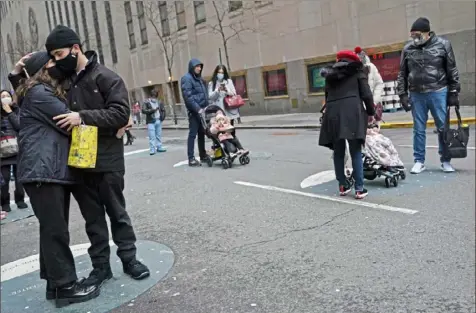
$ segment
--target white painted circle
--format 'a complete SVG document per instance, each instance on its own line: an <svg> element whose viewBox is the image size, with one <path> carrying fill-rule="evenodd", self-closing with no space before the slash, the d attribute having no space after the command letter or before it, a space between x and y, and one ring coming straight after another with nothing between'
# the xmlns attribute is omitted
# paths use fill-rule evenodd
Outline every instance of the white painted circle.
<svg viewBox="0 0 476 313"><path fill-rule="evenodd" d="M184 165L188 165L188 160L183 160L185 161L181 161L173 165L174 168L179 167Z"/></svg>
<svg viewBox="0 0 476 313"><path fill-rule="evenodd" d="M334 170L325 170L327 171L320 172L312 175L308 177L301 182L300 187L303 189L315 186L336 180L336 178ZM353 170L349 168L347 168L351 171Z"/></svg>
<svg viewBox="0 0 476 313"><path fill-rule="evenodd" d="M37 254L35 255L29 256L1 266L1 282L9 280L32 273L40 269L39 262L39 255ZM75 257L87 254L87 251L90 246L90 242L85 244L81 244L75 245L70 247L73 255ZM112 246L115 244L111 240L108 245Z"/></svg>

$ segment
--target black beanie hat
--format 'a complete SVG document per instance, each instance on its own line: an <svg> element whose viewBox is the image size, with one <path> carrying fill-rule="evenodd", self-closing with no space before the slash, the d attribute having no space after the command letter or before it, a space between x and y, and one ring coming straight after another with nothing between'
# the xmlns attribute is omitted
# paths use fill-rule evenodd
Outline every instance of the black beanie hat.
<svg viewBox="0 0 476 313"><path fill-rule="evenodd" d="M45 46L48 53L54 50L64 48L71 47L75 44L81 45L79 37L74 30L62 25L57 25L51 32L48 36L46 40Z"/></svg>
<svg viewBox="0 0 476 313"><path fill-rule="evenodd" d="M423 17L420 17L413 23L411 28L411 32L415 31L426 32L430 32L430 22L427 18Z"/></svg>
<svg viewBox="0 0 476 313"><path fill-rule="evenodd" d="M30 77L34 76L37 72L47 64L50 59L49 53L45 51L41 51L39 52L35 52L25 61L25 65L24 68Z"/></svg>

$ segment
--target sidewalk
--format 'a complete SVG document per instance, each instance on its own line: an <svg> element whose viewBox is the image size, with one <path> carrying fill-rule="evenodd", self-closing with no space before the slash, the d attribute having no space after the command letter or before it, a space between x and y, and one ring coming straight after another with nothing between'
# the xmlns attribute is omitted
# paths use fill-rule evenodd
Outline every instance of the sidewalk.
<svg viewBox="0 0 476 313"><path fill-rule="evenodd" d="M242 124L234 125L240 129L294 129L298 128L307 129L315 129L320 127L319 121L320 113L295 113L291 114L242 116ZM412 117L410 112L399 111L394 113L383 113L383 119L384 121L381 125L382 128L409 128L413 127ZM459 108L462 117L463 123L472 124L476 123L476 106L467 106ZM184 119L178 120L178 124L175 126L173 120L168 119L163 122L163 129L188 129L188 120ZM429 117L428 126L434 126L434 122L430 113ZM456 117L454 111L452 111L452 123L456 123ZM138 126L134 126L135 129L146 129L144 125Z"/></svg>

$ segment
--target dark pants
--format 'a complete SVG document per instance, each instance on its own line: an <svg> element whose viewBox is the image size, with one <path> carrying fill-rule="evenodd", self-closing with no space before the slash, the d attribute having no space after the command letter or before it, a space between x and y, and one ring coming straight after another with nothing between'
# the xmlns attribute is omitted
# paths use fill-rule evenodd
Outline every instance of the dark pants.
<svg viewBox="0 0 476 313"><path fill-rule="evenodd" d="M70 187L66 185L41 183L28 183L23 185L28 195L29 195L32 208L39 222L40 228L40 247L39 251L40 271L40 278L48 280L53 288L57 288L77 280L74 258L69 246L70 240L68 227L70 200Z"/></svg>
<svg viewBox="0 0 476 313"><path fill-rule="evenodd" d="M125 132L127 141L127 144L132 144L133 139L133 135L131 133L129 129L128 128Z"/></svg>
<svg viewBox="0 0 476 313"><path fill-rule="evenodd" d="M117 254L125 265L136 258L136 239L131 220L126 211L125 199L123 194L124 186L124 171L119 172L113 172L101 173L91 172L83 173L84 182L73 189L73 195L78 203L82 214L86 224L86 232L89 238L91 245L88 251L94 268L102 268L110 266L110 252L108 228L105 213L109 216L113 241L118 246Z"/></svg>
<svg viewBox="0 0 476 313"><path fill-rule="evenodd" d="M11 177L11 165L5 165L1 167L1 175L3 176L5 184L1 188L1 195L0 197L2 206L10 203L10 199L9 184ZM25 193L22 185L19 181L17 177L17 165L13 165L13 171L15 178L15 185L14 198L16 203L24 201Z"/></svg>
<svg viewBox="0 0 476 313"><path fill-rule="evenodd" d="M194 158L194 144L195 140L198 134L198 139L197 139L200 158L206 158L207 154L205 148L205 133L203 128L199 117L195 114L189 114L189 132L187 146L187 151L188 159L190 160Z"/></svg>
<svg viewBox="0 0 476 313"><path fill-rule="evenodd" d="M352 160L353 174L352 174L355 181L355 191L362 191L364 186L363 167L362 153L361 152L362 146L361 141L357 140L348 140L350 153L350 156ZM340 186L345 186L347 182L346 180L347 178L345 174L345 164L346 140L340 140L334 144L334 168L336 176Z"/></svg>
<svg viewBox="0 0 476 313"><path fill-rule="evenodd" d="M224 144L225 148L228 153L234 153L238 150L236 149L243 149L242 145L241 144L237 138L232 138L234 139L227 139L222 142Z"/></svg>

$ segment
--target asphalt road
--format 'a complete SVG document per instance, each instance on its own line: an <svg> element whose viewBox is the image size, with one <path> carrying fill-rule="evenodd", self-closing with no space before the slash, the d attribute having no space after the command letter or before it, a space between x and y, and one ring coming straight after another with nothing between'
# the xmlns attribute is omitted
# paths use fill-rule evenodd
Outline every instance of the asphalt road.
<svg viewBox="0 0 476 313"><path fill-rule="evenodd" d="M330 183L331 189L316 187L301 189L299 183L308 176L331 168L330 151L317 146L318 131L300 130L242 130L239 134L242 143L251 150L251 164L223 170L219 164L212 168L173 167L177 162L185 160L186 131L164 131L164 139L169 152L150 156L147 151L127 156L126 198L138 238L162 242L175 252L175 265L165 280L135 300L135 307L122 306L113 313L148 313L152 312L185 313L257 312L264 313L316 313L445 312L464 313L475 312L475 150L470 150L468 158L453 161L458 173L446 174L440 173L436 148L429 148L427 154L429 171L418 176L410 175L397 188L385 189L381 180L368 183L369 195L365 202L415 210L416 215L333 201L335 182ZM3 264L37 253L38 239L38 225L34 217L1 226L1 260ZM411 168L412 158L411 129L383 131L394 141L404 162ZM87 243L82 219L74 202L71 219L71 244ZM314 194L333 196L330 200L285 192L269 190L235 184L236 181L272 186ZM147 148L146 131L136 131L137 140L128 152ZM429 130L427 145L436 145L436 136Z"/></svg>

